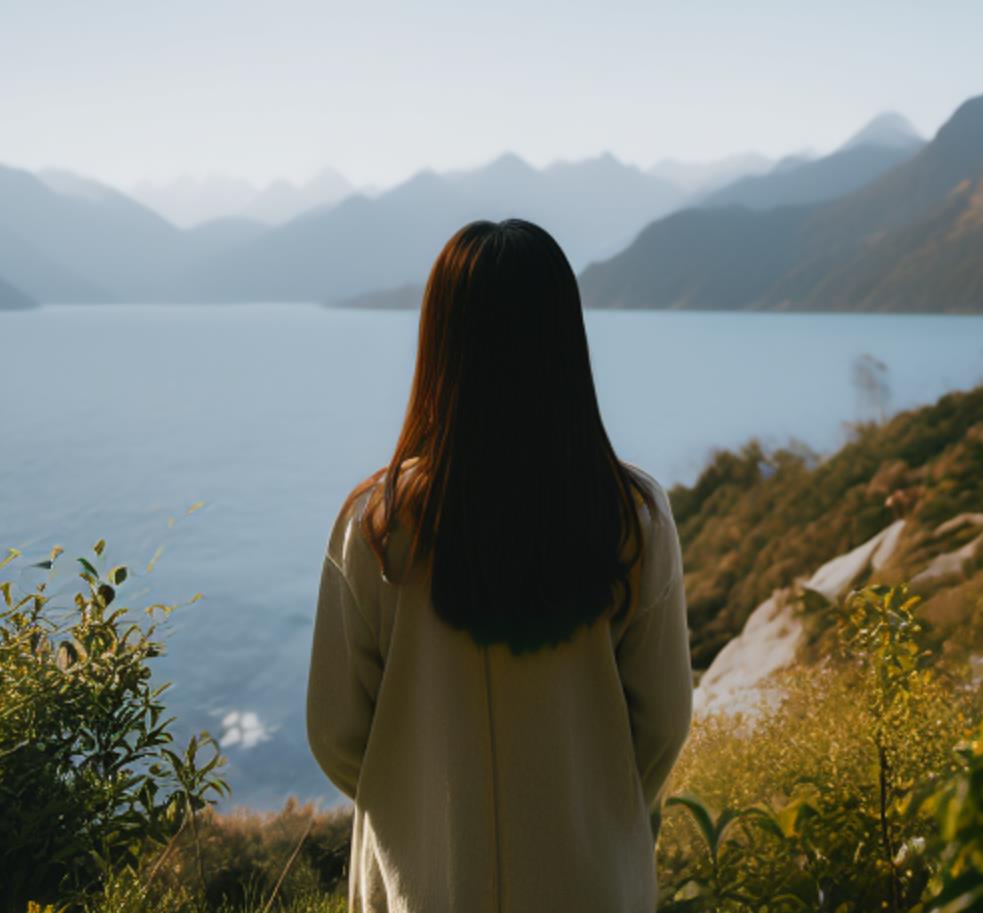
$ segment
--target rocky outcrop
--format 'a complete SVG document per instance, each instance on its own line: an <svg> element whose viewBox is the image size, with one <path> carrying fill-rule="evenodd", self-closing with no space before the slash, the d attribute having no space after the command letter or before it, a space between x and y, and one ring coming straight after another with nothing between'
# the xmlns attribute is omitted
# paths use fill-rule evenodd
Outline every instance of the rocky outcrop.
<svg viewBox="0 0 983 913"><path fill-rule="evenodd" d="M755 609L741 633L723 648L703 675L694 693L694 713L703 714L723 709L733 713L740 712L751 713L762 694L758 686L772 673L792 663L803 634L803 623L795 615L793 606L789 604L789 590L779 590Z"/></svg>
<svg viewBox="0 0 983 913"><path fill-rule="evenodd" d="M980 533L957 549L937 554L924 569L912 578L911 583L915 589L922 590L932 588L946 582L956 582L962 580L969 569L983 552L983 530ZM968 526L983 529L983 513L963 513L941 524L934 530L933 537L939 540Z"/></svg>
<svg viewBox="0 0 983 913"><path fill-rule="evenodd" d="M770 674L794 662L805 632L803 621L797 614L794 597L797 590L812 590L831 603L846 594L859 580L884 567L897 549L906 521L897 520L856 548L825 563L807 580L776 591L753 611L741 632L720 651L701 678L694 694L694 713L705 714L717 711L752 713L761 698L770 696L763 684Z"/></svg>
<svg viewBox="0 0 983 913"><path fill-rule="evenodd" d="M819 593L831 602L843 595L858 578L870 569L879 571L894 552L905 525L904 519L899 519L866 542L851 551L828 562L821 567L802 586Z"/></svg>

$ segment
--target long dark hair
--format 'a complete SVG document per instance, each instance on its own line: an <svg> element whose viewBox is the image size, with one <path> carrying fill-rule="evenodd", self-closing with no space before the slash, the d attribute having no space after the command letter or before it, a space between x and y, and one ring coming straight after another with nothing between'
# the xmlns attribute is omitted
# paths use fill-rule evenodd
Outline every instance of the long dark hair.
<svg viewBox="0 0 983 913"><path fill-rule="evenodd" d="M430 557L430 599L438 616L451 626L468 631L479 644L505 642L517 653L565 641L582 625L631 610L630 572L641 553L642 534L632 487L656 511L648 486L616 457L601 419L592 376L581 302L575 275L557 242L541 227L520 219L501 222L477 221L464 226L448 241L432 267L422 301L416 366L406 415L391 462L358 485L343 504L343 513L369 488L362 529L389 580L385 551L397 516L408 516L413 530L410 563L420 556ZM414 463L402 487L396 484L407 460Z"/></svg>

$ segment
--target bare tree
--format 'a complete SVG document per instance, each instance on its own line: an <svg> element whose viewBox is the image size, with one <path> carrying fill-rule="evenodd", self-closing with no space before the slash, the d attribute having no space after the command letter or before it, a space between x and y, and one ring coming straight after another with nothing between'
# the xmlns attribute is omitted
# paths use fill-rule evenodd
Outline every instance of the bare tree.
<svg viewBox="0 0 983 913"><path fill-rule="evenodd" d="M861 420L870 417L881 423L885 420L890 396L890 387L887 377L888 369L887 365L869 353L863 353L854 359L852 370L853 384L856 392L859 416Z"/></svg>

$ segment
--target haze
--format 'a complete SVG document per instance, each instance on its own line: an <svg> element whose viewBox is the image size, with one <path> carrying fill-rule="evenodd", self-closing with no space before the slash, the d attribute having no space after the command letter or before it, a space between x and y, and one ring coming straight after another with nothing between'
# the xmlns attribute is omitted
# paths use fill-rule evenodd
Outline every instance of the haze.
<svg viewBox="0 0 983 913"><path fill-rule="evenodd" d="M424 166L440 170L477 165L508 149L539 166L557 159L581 159L607 150L645 168L662 159L709 160L751 149L773 158L801 148L819 152L833 148L858 125L883 110L900 110L928 137L961 101L979 89L978 35L983 34L983 5L971 1L930 4L886 2L809 4L759 3L531 3L527 0L467 5L438 0L417 3L224 0L174 0L167 4L52 1L4 4L0 32L0 110L4 162L33 170L55 165L120 185L214 172L263 182L279 177L305 181L329 164L358 185L389 186Z"/></svg>

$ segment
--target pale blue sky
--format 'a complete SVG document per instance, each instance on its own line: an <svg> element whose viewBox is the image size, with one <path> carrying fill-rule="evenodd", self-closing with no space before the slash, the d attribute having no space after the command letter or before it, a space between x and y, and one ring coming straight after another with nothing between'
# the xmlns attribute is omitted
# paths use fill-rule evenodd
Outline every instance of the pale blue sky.
<svg viewBox="0 0 983 913"><path fill-rule="evenodd" d="M474 3L457 0L361 0L345 4L320 0L0 0L0 162L28 167L61 166L117 183L211 171L262 180L277 176L304 179L328 163L358 182L391 183L426 165L441 169L478 164L505 150L514 150L537 165L610 151L644 167L665 156L701 161L751 149L775 156L802 148L827 151L881 110L899 109L924 133L931 135L963 99L983 92L983 4L980 0L809 2L690 0L674 3L633 0Z"/></svg>

